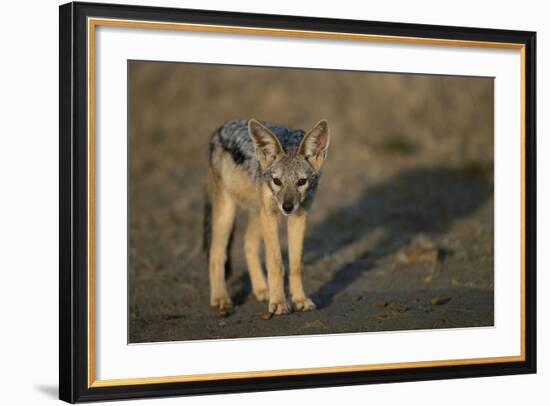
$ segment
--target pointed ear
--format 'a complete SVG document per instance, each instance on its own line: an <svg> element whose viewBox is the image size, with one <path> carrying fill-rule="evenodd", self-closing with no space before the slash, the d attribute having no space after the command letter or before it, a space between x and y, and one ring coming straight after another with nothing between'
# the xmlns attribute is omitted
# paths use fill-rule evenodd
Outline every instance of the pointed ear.
<svg viewBox="0 0 550 406"><path fill-rule="evenodd" d="M320 170L324 161L326 158L330 139L329 132L328 122L323 119L317 123L314 127L305 134L299 146L299 154L305 158L316 170Z"/></svg>
<svg viewBox="0 0 550 406"><path fill-rule="evenodd" d="M266 168L283 154L283 149L278 139L275 134L256 120L251 118L248 123L248 130L255 147L256 156L262 168Z"/></svg>

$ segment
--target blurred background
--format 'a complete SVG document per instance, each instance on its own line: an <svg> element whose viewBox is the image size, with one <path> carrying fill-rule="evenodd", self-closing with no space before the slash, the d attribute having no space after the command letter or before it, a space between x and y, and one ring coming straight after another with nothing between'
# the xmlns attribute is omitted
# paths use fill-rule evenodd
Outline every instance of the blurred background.
<svg viewBox="0 0 550 406"><path fill-rule="evenodd" d="M441 76L131 61L129 65L129 291L130 343L177 340L484 326L493 325L493 78ZM328 119L331 129L331 143L319 190L309 217L304 254L304 288L319 310L264 320L260 317L268 305L257 303L251 292L242 250L243 216L238 216L232 254L233 272L227 283L236 308L230 317L218 320L210 313L208 275L205 257L201 250L202 224L209 137L224 122L235 117L259 119L306 130L322 118Z"/></svg>

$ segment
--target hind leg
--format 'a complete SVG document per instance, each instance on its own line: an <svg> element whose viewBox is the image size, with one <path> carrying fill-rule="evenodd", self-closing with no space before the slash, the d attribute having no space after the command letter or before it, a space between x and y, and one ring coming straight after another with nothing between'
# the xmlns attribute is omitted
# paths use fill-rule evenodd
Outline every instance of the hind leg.
<svg viewBox="0 0 550 406"><path fill-rule="evenodd" d="M249 219L244 238L244 248L248 270L250 275L253 293L258 300L266 303L269 297L267 285L265 277L262 271L260 256L260 247L262 235L261 221L258 212L252 209L249 214Z"/></svg>
<svg viewBox="0 0 550 406"><path fill-rule="evenodd" d="M235 203L231 197L217 179L211 176L210 188L212 196L212 238L209 256L210 301L212 308L220 315L225 315L227 310L232 307L232 303L227 291L225 280L225 265L227 258L227 247L233 226L236 208Z"/></svg>

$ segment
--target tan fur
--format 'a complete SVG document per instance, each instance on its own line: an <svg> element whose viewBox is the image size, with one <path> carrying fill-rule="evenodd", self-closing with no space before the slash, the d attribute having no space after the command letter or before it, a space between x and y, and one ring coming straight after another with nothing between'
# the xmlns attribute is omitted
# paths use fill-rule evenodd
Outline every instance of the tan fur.
<svg viewBox="0 0 550 406"><path fill-rule="evenodd" d="M262 207L260 214L264 240L266 256L266 263L268 274L269 298L269 304L268 308L269 312L277 314L284 314L289 313L290 309L285 297L284 288L284 265L282 259L279 240L278 219L277 215L274 210L265 209L265 207Z"/></svg>
<svg viewBox="0 0 550 406"><path fill-rule="evenodd" d="M244 238L244 247L247 264L250 275L253 293L259 301L268 301L269 295L266 280L263 274L261 265L260 254L262 235L261 218L260 220L259 210L251 210L249 214L249 218L247 227Z"/></svg>
<svg viewBox="0 0 550 406"><path fill-rule="evenodd" d="M302 283L302 256L303 242L306 226L306 212L288 217L288 234L289 262L290 271L289 276L289 285L292 303L297 310L311 310L315 308L315 304L305 295Z"/></svg>
<svg viewBox="0 0 550 406"><path fill-rule="evenodd" d="M242 206L250 209L248 223L244 239L245 255L250 276L253 293L259 301L269 301L268 310L275 314L289 314L290 308L284 293L284 276L285 272L279 240L279 211L272 198L272 194L268 187L261 185L259 190L251 190L245 179L245 174L239 174L238 169L233 169L232 181L223 183L216 176L211 175L210 187L212 199L212 242L210 257L211 306L223 310L231 309L232 304L226 289L224 274L224 266L226 259L225 251L235 215L236 201ZM289 280L291 299L296 310L311 310L315 308L314 304L304 293L301 277L302 269L302 250L306 224L306 212L301 210L294 215L287 218L290 268ZM268 274L267 284L262 269L260 255L262 236L265 246L266 265ZM261 198L250 198L259 195ZM251 201L247 204L242 204L246 201Z"/></svg>
<svg viewBox="0 0 550 406"><path fill-rule="evenodd" d="M224 270L226 258L226 249L235 217L235 211L236 207L235 202L216 176L209 170L209 187L212 199L212 240L209 258L209 275L211 286L210 302L211 306L220 310L228 309L232 307L232 302L229 296L226 288Z"/></svg>
<svg viewBox="0 0 550 406"><path fill-rule="evenodd" d="M230 156L223 155L221 167L219 171L222 183L234 200L236 204L243 208L258 207L257 194L256 188L246 171L234 164Z"/></svg>
<svg viewBox="0 0 550 406"><path fill-rule="evenodd" d="M308 205L303 205L309 185L296 183L302 178L317 179L311 177L312 171L319 171L325 158L328 145L328 129L326 121L322 120L307 134L294 155L288 155L272 133L255 120L249 120L249 131L254 133L256 157L263 170L269 170L268 181L253 179L243 166L239 165L229 152L221 148L214 148L211 152L209 175L209 187L212 204L212 237L210 249L209 272L211 288L211 305L223 315L232 305L226 286L224 272L227 246L234 220L237 206L249 210L249 219L244 238L244 250L254 295L261 301L268 301L268 311L275 314L286 314L291 310L284 291L285 269L281 253L279 230L279 221L284 211L284 202L292 202L292 209L284 213L287 220L289 256L289 284L291 300L295 309L300 311L313 310L316 305L305 294L302 283L302 255ZM265 246L265 259L267 271L267 283L262 269L260 256L262 238ZM325 131L325 136L308 139L308 134ZM279 176L284 182L278 186L275 182Z"/></svg>

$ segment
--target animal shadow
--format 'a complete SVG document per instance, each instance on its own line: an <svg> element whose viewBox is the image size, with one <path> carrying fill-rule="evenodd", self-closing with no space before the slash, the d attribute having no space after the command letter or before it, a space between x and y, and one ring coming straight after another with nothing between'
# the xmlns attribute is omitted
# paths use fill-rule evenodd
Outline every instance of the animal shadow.
<svg viewBox="0 0 550 406"><path fill-rule="evenodd" d="M312 294L312 298L319 308L324 308L330 305L336 295L354 282L378 260L385 256L395 253L410 241L411 237L420 233L432 236L446 231L454 220L467 216L481 206L493 193L493 184L488 173L482 173L440 167L412 169L402 172L380 185L370 188L365 188L358 199L351 204L334 210L325 219L308 230L305 245L305 265L314 268L317 261L334 261L334 270L331 278Z"/></svg>

